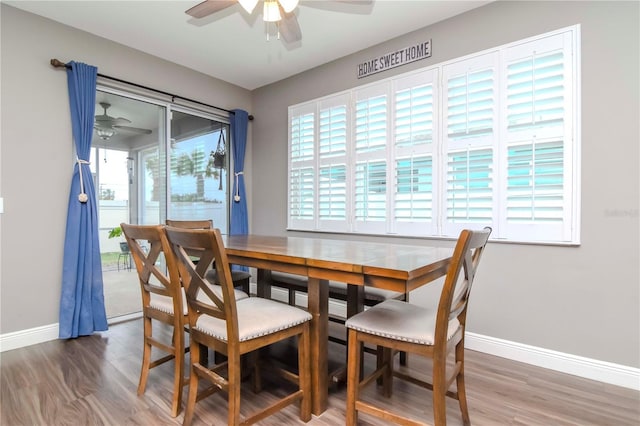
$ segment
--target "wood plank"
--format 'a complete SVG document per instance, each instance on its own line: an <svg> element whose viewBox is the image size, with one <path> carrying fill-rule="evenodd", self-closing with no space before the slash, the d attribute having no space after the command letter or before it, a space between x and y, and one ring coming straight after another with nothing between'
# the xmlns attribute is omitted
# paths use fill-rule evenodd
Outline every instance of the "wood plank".
<svg viewBox="0 0 640 426"><path fill-rule="evenodd" d="M150 378L146 393L140 397L136 395L141 353L142 323L140 319L109 326L109 331L68 341L53 341L0 353L1 424L14 426L41 424L135 424L182 425L183 413L174 418L170 418L172 364L158 367ZM640 422L640 396L639 392L472 351L466 351L466 379L471 421L474 426L523 425L637 426ZM431 393L396 379L392 398L388 400L373 386L367 396L431 423ZM281 392L281 388L290 389L292 385L277 376L269 376L267 370L261 393L254 394L249 386L243 386L241 412L248 413L260 406L271 404ZM321 426L344 424L346 386L341 385L330 388L327 410L320 416L315 417L306 425ZM198 403L194 420L194 425L227 424L226 402L223 395L214 395ZM292 405L260 425L300 425L298 408ZM333 365L344 364L345 347L329 342L329 362ZM455 426L462 424L456 401L448 400L448 425ZM412 372L429 371L429 362L412 356L408 367ZM296 355L289 346L276 347L274 354L289 360ZM360 420L362 425L381 426L386 423L362 414ZM365 367L373 368L375 356L365 354Z"/></svg>

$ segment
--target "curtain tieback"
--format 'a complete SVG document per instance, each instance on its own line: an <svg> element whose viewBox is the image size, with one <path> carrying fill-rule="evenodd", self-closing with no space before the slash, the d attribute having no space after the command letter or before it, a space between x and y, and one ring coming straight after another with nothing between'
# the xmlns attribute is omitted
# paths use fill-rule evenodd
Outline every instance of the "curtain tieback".
<svg viewBox="0 0 640 426"><path fill-rule="evenodd" d="M239 175L243 175L243 171L241 171L235 173L236 185L236 193L234 197L234 201L237 202L238 202L242 199L241 198L239 194Z"/></svg>
<svg viewBox="0 0 640 426"><path fill-rule="evenodd" d="M77 158L77 162L78 166L80 182L80 193L78 197L79 202L84 203L88 202L88 197L85 192L84 190L83 175L81 167L83 164L87 165L91 164L89 163L91 162Z"/></svg>

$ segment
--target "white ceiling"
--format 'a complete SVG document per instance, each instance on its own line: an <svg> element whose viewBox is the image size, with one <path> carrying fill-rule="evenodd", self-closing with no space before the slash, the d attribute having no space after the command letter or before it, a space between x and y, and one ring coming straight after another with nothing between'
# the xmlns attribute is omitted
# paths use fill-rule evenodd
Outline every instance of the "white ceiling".
<svg viewBox="0 0 640 426"><path fill-rule="evenodd" d="M117 42L251 90L293 75L483 5L491 1L376 0L362 3L325 0L302 0L296 11L302 34L302 41L288 45L272 36L267 42L260 4L250 16L237 4L206 18L193 19L184 12L200 2L196 1L2 1L7 4Z"/></svg>

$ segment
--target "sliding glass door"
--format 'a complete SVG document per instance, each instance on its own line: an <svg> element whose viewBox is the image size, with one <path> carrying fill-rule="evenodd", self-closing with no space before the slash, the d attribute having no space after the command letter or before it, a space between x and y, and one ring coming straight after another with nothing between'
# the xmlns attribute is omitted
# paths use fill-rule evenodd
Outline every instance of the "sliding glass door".
<svg viewBox="0 0 640 426"><path fill-rule="evenodd" d="M228 227L228 138L229 134L228 123L219 117L167 103L101 88L97 93L95 125L91 165L97 189L101 254L102 255L105 301L108 318L120 317L139 312L141 308L140 293L136 272L131 260L124 237L113 232L121 222L140 224L163 224L167 218L178 220L212 219L216 227L226 234Z"/></svg>

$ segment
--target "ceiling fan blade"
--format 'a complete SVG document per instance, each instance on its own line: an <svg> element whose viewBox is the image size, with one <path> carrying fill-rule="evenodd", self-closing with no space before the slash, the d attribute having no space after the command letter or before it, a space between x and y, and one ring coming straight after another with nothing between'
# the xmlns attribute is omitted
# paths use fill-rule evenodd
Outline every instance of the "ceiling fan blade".
<svg viewBox="0 0 640 426"><path fill-rule="evenodd" d="M114 125L113 128L115 129L129 131L134 133L143 134L151 134L153 130L140 128L132 127L128 126Z"/></svg>
<svg viewBox="0 0 640 426"><path fill-rule="evenodd" d="M114 125L129 124L132 122L126 118L120 117L116 118L109 116L104 115L95 116L95 123L104 127L110 127Z"/></svg>
<svg viewBox="0 0 640 426"><path fill-rule="evenodd" d="M185 13L195 18L202 18L236 4L237 0L207 0L187 10Z"/></svg>
<svg viewBox="0 0 640 426"><path fill-rule="evenodd" d="M284 12L283 8L279 5L282 18L278 23L278 28L281 38L287 43L291 43L296 42L301 40L302 36L300 27L296 16L294 12L288 13Z"/></svg>
<svg viewBox="0 0 640 426"><path fill-rule="evenodd" d="M126 118L120 117L116 118L115 117L112 121L112 125L117 125L128 124L132 123L132 121Z"/></svg>

